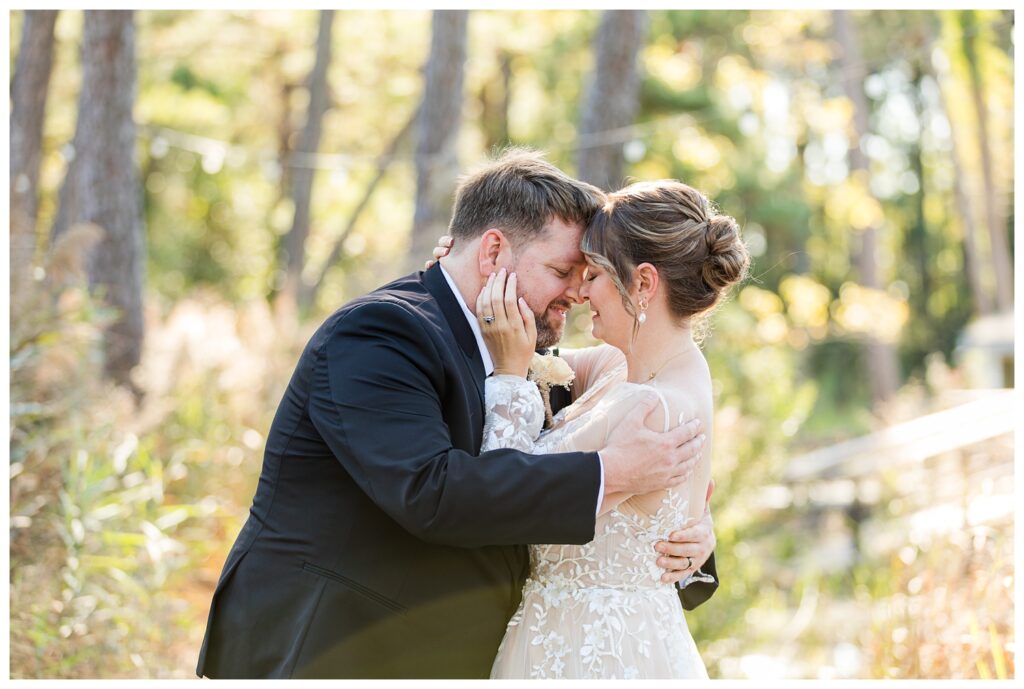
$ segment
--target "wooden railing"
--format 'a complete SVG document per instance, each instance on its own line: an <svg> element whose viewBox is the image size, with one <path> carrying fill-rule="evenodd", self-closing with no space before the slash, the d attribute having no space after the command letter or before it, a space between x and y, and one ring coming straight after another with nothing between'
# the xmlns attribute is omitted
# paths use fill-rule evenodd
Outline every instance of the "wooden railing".
<svg viewBox="0 0 1024 689"><path fill-rule="evenodd" d="M790 483L837 478L860 478L898 465L918 463L946 452L960 449L1011 432L1020 421L1021 412L1015 408L1018 398L1016 390L996 390L979 399L939 412L931 414L860 437L822 448L794 458L782 476L783 482Z"/></svg>

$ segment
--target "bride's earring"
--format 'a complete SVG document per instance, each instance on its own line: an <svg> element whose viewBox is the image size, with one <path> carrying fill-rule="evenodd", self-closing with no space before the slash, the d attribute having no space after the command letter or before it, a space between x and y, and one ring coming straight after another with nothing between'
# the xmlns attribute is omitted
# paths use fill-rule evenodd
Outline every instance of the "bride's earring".
<svg viewBox="0 0 1024 689"><path fill-rule="evenodd" d="M639 303L640 310L641 312L637 319L640 324L643 324L647 319L646 315L647 305L645 301L642 298Z"/></svg>

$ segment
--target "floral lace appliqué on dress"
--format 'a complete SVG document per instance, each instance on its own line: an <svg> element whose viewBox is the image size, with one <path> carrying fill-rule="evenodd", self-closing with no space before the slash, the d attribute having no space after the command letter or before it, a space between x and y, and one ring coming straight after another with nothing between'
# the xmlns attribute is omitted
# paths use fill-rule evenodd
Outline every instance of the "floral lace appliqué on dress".
<svg viewBox="0 0 1024 689"><path fill-rule="evenodd" d="M531 568L519 608L509 622L491 672L491 678L707 678L706 670L689 632L676 588L659 580L663 570L656 565L655 542L665 539L687 513L686 487L665 492L660 505L652 514L649 499L643 508L632 498L597 519L594 540L584 545L530 545ZM535 454L597 450L605 445L611 420L635 404L637 395L654 388L625 382L625 366L617 366L595 381L575 403L555 415L553 427L538 437L543 419L543 404L535 385L513 376L493 376L485 382L487 411L483 449L514 448Z"/></svg>

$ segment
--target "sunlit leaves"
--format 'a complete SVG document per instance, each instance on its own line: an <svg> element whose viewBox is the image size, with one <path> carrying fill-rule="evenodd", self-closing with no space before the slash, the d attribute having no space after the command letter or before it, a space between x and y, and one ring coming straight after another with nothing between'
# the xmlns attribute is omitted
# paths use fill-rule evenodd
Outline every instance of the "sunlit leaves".
<svg viewBox="0 0 1024 689"><path fill-rule="evenodd" d="M757 622L782 616L800 586L788 564L806 545L765 517L760 499L796 450L864 432L877 422L866 406L864 343L868 336L898 345L907 376L922 376L925 361L955 363L951 355L970 310L954 184L961 181L982 229L980 153L963 38L970 29L988 110L997 191L1007 204L1014 180L1012 14L978 9L966 29L959 12L851 12L862 30L871 113L867 136L851 140L852 106L838 85L829 11L741 11L652 10L650 38L641 58L646 76L626 174L639 180L676 177L708 193L723 212L737 217L754 255L753 278L712 315L704 347L715 383L715 518L725 584L712 602L689 617L708 660L749 652L745 613ZM158 321L139 381L165 408L148 407L145 430L116 398L96 400L90 386L104 313L81 288L62 292L53 321L24 334L25 321L12 322L12 601L22 650L53 673L86 674L105 650L90 634L109 631L119 672L145 674L160 655L140 652L149 633L163 646L178 627L194 637L222 558L244 516L269 419L293 362L301 328L289 314L272 314L265 298L277 281L276 243L294 210L281 196L289 170L279 156L303 118L316 12L139 12L137 121L220 141L212 149L191 150L140 126L148 234L148 307ZM316 275L372 175L374 159L408 117L420 94L430 12L341 11L321 150L337 163L316 173L306 276ZM503 58L509 56L508 134L513 142L537 145L568 171L572 170L580 94L592 64L591 43L599 12L486 11L472 12L460 165L467 168L485 157L482 90L501 82ZM320 292L320 314L396 275L412 215L412 145L407 140ZM82 13L62 10L45 133L40 228L41 250L67 161L61 151L74 129ZM159 580L175 582L172 567L200 561L204 578L174 625L159 616ZM879 230L881 290L861 287L854 259L866 228ZM970 642L984 651L975 673L1012 674L1011 660L981 620ZM886 565L853 574L857 605L894 593ZM914 632L905 621L894 622L877 657L912 653ZM860 145L869 159L870 177L850 175L850 145ZM580 308L570 315L573 343L585 344L588 319ZM962 162L954 169L950 154L954 136ZM12 14L11 37L17 39L20 13ZM957 611L947 601L949 630Z"/></svg>
<svg viewBox="0 0 1024 689"><path fill-rule="evenodd" d="M706 171L719 164L722 158L720 148L717 142L706 136L694 127L688 127L681 130L672 150L674 155L684 164L700 171Z"/></svg>
<svg viewBox="0 0 1024 689"><path fill-rule="evenodd" d="M676 91L687 91L698 86L702 77L700 67L688 51L681 51L669 42L658 41L645 50L643 55L647 71L653 76L659 79L667 86Z"/></svg>
<svg viewBox="0 0 1024 689"><path fill-rule="evenodd" d="M843 285L840 289L840 299L832 308L834 320L846 332L852 334L870 335L883 342L897 342L909 315L909 308L905 300L895 298L885 291L863 287L851 282Z"/></svg>
<svg viewBox="0 0 1024 689"><path fill-rule="evenodd" d="M825 201L824 210L830 222L840 226L846 226L854 230L862 230L872 227L877 227L883 220L884 212L880 204L868 190L863 176L857 176L849 179L846 183L832 189Z"/></svg>
<svg viewBox="0 0 1024 689"><path fill-rule="evenodd" d="M811 329L820 337L824 334L823 330L827 324L832 296L828 288L809 277L801 275L788 275L780 281L779 292L785 301L787 314L795 326Z"/></svg>
<svg viewBox="0 0 1024 689"><path fill-rule="evenodd" d="M781 313L783 308L783 302L777 295L770 291L753 286L748 286L742 289L739 299L741 305L760 319L769 315Z"/></svg>

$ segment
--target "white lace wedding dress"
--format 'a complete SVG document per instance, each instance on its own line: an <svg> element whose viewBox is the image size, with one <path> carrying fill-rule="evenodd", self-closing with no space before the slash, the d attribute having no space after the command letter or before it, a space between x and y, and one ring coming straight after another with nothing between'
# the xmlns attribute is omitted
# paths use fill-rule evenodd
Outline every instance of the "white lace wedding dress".
<svg viewBox="0 0 1024 689"><path fill-rule="evenodd" d="M655 495L634 496L597 518L594 540L585 545L530 545L530 575L524 587L522 602L507 627L491 672L491 678L708 678L707 672L690 634L675 585L662 583L654 545L683 523L693 493L688 485ZM596 450L603 447L609 432L646 391L654 389L662 400L666 430L670 425L669 404L656 386L628 383L622 354L602 346L583 366L576 366L578 383L586 391L570 406L557 413L550 429L540 433L545 411L537 386L515 376L491 376L485 384L487 414L482 449L515 448L535 454ZM698 471L694 481L707 485L706 471Z"/></svg>

